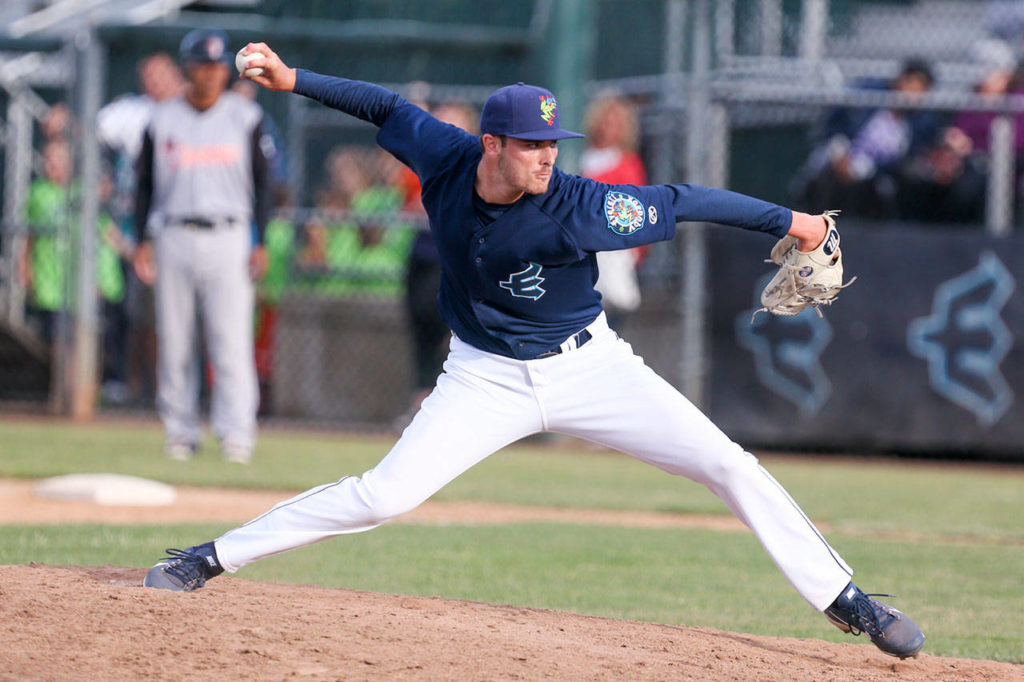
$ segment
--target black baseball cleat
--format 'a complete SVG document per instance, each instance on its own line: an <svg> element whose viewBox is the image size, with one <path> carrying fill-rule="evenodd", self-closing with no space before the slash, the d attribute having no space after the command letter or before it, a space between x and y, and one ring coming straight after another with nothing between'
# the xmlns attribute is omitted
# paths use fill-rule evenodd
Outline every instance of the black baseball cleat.
<svg viewBox="0 0 1024 682"><path fill-rule="evenodd" d="M890 595L870 595L863 592L851 582L824 612L827 618L839 629L857 636L864 632L868 634L872 642L884 653L904 659L916 656L924 645L925 637L916 624L901 612L872 598L874 596L892 596Z"/></svg>
<svg viewBox="0 0 1024 682"><path fill-rule="evenodd" d="M222 573L223 569L218 562L213 542L208 542L201 545L190 547L185 550L173 549L165 550L169 556L161 560L150 569L144 579L142 586L177 591L193 591L204 586L207 580Z"/></svg>

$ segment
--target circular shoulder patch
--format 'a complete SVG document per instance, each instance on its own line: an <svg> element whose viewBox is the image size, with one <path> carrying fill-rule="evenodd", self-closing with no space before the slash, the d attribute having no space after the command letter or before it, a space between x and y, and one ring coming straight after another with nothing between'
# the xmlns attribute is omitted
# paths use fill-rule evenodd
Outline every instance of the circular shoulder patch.
<svg viewBox="0 0 1024 682"><path fill-rule="evenodd" d="M645 215L644 205L637 198L622 192L610 191L605 195L604 210L609 229L620 235L628 235L644 227Z"/></svg>

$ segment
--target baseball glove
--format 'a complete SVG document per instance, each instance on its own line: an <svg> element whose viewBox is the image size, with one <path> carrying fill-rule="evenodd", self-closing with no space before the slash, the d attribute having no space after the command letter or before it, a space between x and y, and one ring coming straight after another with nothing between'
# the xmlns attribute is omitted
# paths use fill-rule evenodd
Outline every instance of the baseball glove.
<svg viewBox="0 0 1024 682"><path fill-rule="evenodd" d="M843 268L839 234L835 226L834 217L839 211L827 211L822 214L827 224L826 235L821 244L810 252L799 251L795 237L786 236L775 245L771 252L769 261L779 266L779 270L761 293L761 302L764 307L754 313L765 311L782 316L794 316L811 305L821 316L820 306L833 304L840 290L852 284L856 277L843 285Z"/></svg>

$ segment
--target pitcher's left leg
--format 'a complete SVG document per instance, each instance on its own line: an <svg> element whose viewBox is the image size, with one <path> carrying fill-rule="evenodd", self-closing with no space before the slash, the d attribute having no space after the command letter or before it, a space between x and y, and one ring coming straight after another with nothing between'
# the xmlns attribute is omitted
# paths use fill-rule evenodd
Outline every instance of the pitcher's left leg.
<svg viewBox="0 0 1024 682"><path fill-rule="evenodd" d="M752 456L731 440L681 394L633 355L627 343L617 340L589 345L565 356L566 360L578 354L580 369L567 362L564 375L553 381L545 400L551 429L617 449L673 474L685 476L710 488L752 531L796 590L819 611L825 610L850 581L852 570L826 541L785 490Z"/></svg>

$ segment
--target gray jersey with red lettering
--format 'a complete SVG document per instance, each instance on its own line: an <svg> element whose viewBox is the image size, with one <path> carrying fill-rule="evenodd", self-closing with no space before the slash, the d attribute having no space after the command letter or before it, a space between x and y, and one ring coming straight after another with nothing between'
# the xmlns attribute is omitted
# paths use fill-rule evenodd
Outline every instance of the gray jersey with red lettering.
<svg viewBox="0 0 1024 682"><path fill-rule="evenodd" d="M254 190L252 148L251 140L263 117L262 109L254 102L231 92L224 92L212 107L204 111L197 110L182 97L176 97L161 103L155 107L148 133L152 140L152 194L148 225L151 229L185 217L201 217L212 220L233 218L247 224L253 217Z"/></svg>

